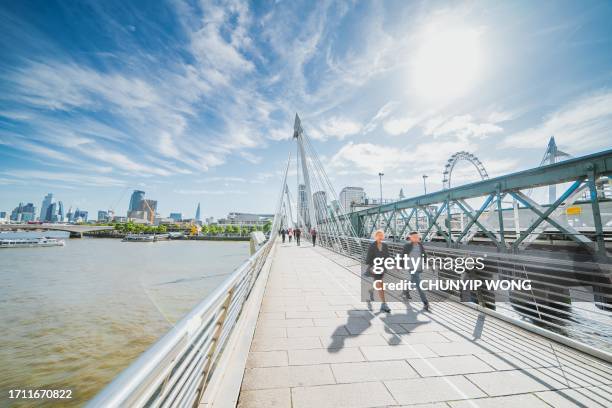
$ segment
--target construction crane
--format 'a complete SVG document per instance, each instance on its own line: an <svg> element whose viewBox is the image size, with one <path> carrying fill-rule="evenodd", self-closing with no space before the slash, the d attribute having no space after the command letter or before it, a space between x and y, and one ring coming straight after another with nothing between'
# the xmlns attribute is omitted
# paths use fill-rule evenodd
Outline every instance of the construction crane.
<svg viewBox="0 0 612 408"><path fill-rule="evenodd" d="M153 225L154 223L155 216L155 212L151 207L148 202L148 200L143 198L142 202L145 204L148 209L149 219L150 224Z"/></svg>

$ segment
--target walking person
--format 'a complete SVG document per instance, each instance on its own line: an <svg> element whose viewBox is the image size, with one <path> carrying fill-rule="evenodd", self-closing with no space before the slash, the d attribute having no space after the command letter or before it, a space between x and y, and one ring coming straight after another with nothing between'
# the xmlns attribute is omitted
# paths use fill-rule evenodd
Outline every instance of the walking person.
<svg viewBox="0 0 612 408"><path fill-rule="evenodd" d="M282 243L285 243L287 231L283 228L280 232L282 237Z"/></svg>
<svg viewBox="0 0 612 408"><path fill-rule="evenodd" d="M288 233L289 243L293 242L292 241L293 235L293 229L291 228L288 229Z"/></svg>
<svg viewBox="0 0 612 408"><path fill-rule="evenodd" d="M314 248L316 245L317 232L315 228L312 228L310 234L311 232L312 244Z"/></svg>
<svg viewBox="0 0 612 408"><path fill-rule="evenodd" d="M390 257L387 244L383 242L384 238L384 230L377 230L374 235L374 241L370 245L366 257L366 264L372 275L374 275L375 282L379 281L380 289L376 289L381 301L381 312L390 313L391 311L385 300L384 290L382 286L384 274L384 260ZM383 272L377 272L374 267L375 260L381 258L383 259L380 268L383 268Z"/></svg>
<svg viewBox="0 0 612 408"><path fill-rule="evenodd" d="M427 254L423 245L418 231L411 231L407 238L408 242L403 247L401 256L407 255L411 260L408 266L412 266L411 275L411 280L416 287L422 302L425 311L430 311L429 302L425 293L420 286L421 278L421 274L423 270L423 264L425 264L427 259ZM411 299L409 294L406 290L405 295L407 299Z"/></svg>
<svg viewBox="0 0 612 408"><path fill-rule="evenodd" d="M296 228L295 230L294 228L294 233L297 245L298 246L300 246L300 242L301 232L300 228Z"/></svg>

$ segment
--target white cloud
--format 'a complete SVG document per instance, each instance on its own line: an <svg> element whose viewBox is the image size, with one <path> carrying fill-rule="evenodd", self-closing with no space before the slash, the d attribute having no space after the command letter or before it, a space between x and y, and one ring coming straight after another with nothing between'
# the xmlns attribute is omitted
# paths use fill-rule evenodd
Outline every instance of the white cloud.
<svg viewBox="0 0 612 408"><path fill-rule="evenodd" d="M383 105L364 127L363 132L364 134L368 133L372 131L377 127L380 122L386 118L391 114L398 103L394 101L390 101Z"/></svg>
<svg viewBox="0 0 612 408"><path fill-rule="evenodd" d="M55 172L32 170L21 170L17 171L5 171L1 173L10 177L23 180L40 180L48 182L54 182L71 184L76 185L85 185L103 187L123 186L126 182L115 178L104 176L93 176L76 173Z"/></svg>
<svg viewBox="0 0 612 408"><path fill-rule="evenodd" d="M350 142L342 147L332 158L333 166L340 170L345 169L349 169L359 172L372 173L387 169L397 168L403 161L409 157L409 152L405 150L368 143L356 143Z"/></svg>
<svg viewBox="0 0 612 408"><path fill-rule="evenodd" d="M177 194L188 195L224 195L229 194L242 195L247 193L242 190L219 190L207 189L209 190L201 189L178 189L173 192Z"/></svg>
<svg viewBox="0 0 612 408"><path fill-rule="evenodd" d="M383 127L386 132L392 135L398 135L403 134L407 132L411 129L417 124L417 120L412 118L405 118L395 119L396 118L386 121L383 125Z"/></svg>
<svg viewBox="0 0 612 408"><path fill-rule="evenodd" d="M344 139L345 137L359 133L363 127L361 123L352 120L347 118L339 117L331 117L320 126L321 130L324 137L334 137L340 139Z"/></svg>
<svg viewBox="0 0 612 408"><path fill-rule="evenodd" d="M558 144L571 146L571 151L584 151L596 148L609 148L612 130L612 90L592 95L584 96L567 104L555 112L545 117L542 124L507 136L501 144L505 147L512 147L544 149L550 137L554 135Z"/></svg>
<svg viewBox="0 0 612 408"><path fill-rule="evenodd" d="M255 164L259 164L263 160L261 156L258 156L249 152L245 151L241 151L239 154L241 157L250 163Z"/></svg>
<svg viewBox="0 0 612 408"><path fill-rule="evenodd" d="M424 134L429 136L438 137L450 135L456 136L459 140L466 140L474 138L479 139L484 139L490 135L503 132L503 128L494 123L481 122L475 121L471 114L454 116L448 119L437 117L431 119L426 122L424 126Z"/></svg>
<svg viewBox="0 0 612 408"><path fill-rule="evenodd" d="M331 161L333 168L345 174L376 173L380 171L399 172L409 171L426 172L442 172L444 162L454 153L461 150L470 150L475 147L465 142L458 141L456 142L439 142L421 143L414 146L402 148L365 143L355 143L351 142L345 145L332 157Z"/></svg>

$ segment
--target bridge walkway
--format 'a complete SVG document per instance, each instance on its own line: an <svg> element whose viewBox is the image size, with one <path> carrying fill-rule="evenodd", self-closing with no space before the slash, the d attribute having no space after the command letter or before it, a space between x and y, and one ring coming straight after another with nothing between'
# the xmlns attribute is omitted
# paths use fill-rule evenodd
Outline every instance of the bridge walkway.
<svg viewBox="0 0 612 408"><path fill-rule="evenodd" d="M452 301L432 303L432 313L422 312L420 303L391 302L392 314L379 314L379 303L369 305L360 301L359 266L354 261L322 248L279 243L271 269L242 383L238 407L351 407L416 406L439 407L609 407L612 400L612 365Z"/></svg>

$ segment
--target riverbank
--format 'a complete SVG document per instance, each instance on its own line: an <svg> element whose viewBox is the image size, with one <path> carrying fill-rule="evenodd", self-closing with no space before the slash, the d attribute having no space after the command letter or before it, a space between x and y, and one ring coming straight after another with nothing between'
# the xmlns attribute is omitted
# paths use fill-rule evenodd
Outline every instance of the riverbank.
<svg viewBox="0 0 612 408"><path fill-rule="evenodd" d="M172 240L192 240L215 241L250 241L250 236L246 235L224 234L217 235L183 235L169 238ZM123 239L128 233L112 230L114 231L99 231L83 233L83 236L95 238Z"/></svg>

